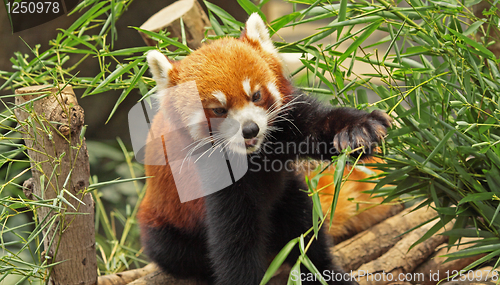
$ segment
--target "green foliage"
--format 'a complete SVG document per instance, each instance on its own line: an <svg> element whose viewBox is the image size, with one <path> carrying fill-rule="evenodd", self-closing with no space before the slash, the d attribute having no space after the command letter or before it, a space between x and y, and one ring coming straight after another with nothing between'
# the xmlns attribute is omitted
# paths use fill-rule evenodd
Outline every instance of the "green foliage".
<svg viewBox="0 0 500 285"><path fill-rule="evenodd" d="M500 202L500 165L499 132L500 76L497 57L487 48L494 43L499 21L494 5L479 18L472 13L472 7L478 0L457 1L453 0L435 1L409 0L405 2L380 0L366 1L288 0L294 11L267 24L277 40L284 28L298 28L312 23L321 26L305 38L293 42L276 41L280 53L296 54L302 65L290 75L304 90L319 94L335 105L342 105L371 110L377 108L387 111L394 119L394 126L381 146L387 163L378 165L387 175L378 182L373 194L387 196L386 202L401 197L416 199L423 206L429 205L437 210L441 221L422 240L435 233L449 221L454 221L454 227L446 231L451 243L460 243L461 237L479 237L472 248L448 255L450 259L480 254L486 254L470 267L489 261L498 263L500 254ZM123 90L110 116L133 90L138 90L145 101L155 91L154 82L146 74L145 52L157 48L173 59L181 59L191 51L185 44L185 39L173 39L166 33L143 32L158 42L157 46L113 50L114 23L130 4L131 0L115 1L88 0L81 3L77 10L86 12L69 28L61 31L48 50L41 52L36 45L31 56L16 53L12 60L15 72L0 71L1 89L42 84L69 83L84 90L83 96L101 94L111 90ZM2 196L3 209L0 218L3 224L2 247L11 254L1 260L1 274L14 273L26 278L43 277L44 265L40 257L38 227L34 220L20 227L18 222L9 224L11 220L22 216L17 214L36 210L39 202L25 200L18 184L27 170L29 160L20 157L24 151L11 113L5 112L0 119L2 134L0 138L2 191L9 191L14 198ZM132 241L137 235L134 222L137 206L113 210L110 218L100 199L107 191L94 192L97 203L97 223L101 273L115 272L140 261L138 245ZM239 35L244 25L219 7L205 1L214 34L207 39ZM266 283L294 246L298 246L303 253L293 268L298 270L300 262L314 272L315 268L307 257L307 249L314 238L305 241L305 234L291 241L277 256L261 284ZM124 146L120 144L121 152L114 157L110 151L108 158L130 168L126 177L134 180L134 188L140 200L144 192L143 185L134 179L142 175ZM325 219L318 204L317 181L310 179L308 190L315 205L313 213L314 227L308 231L316 234ZM99 60L100 73L91 78L77 76L78 64L92 58ZM342 176L347 157L348 150L333 161L339 167L333 179L339 186L347 178ZM268 1L237 0L245 11L261 13L260 8ZM371 67L371 71L357 72L355 66L362 64ZM122 237L116 232L115 220L123 226ZM377 94L375 102L368 102L367 92ZM98 183L94 176L93 185L109 186L110 182ZM10 251L13 245L21 245L24 250ZM25 263L26 255L32 255L32 261ZM329 215L334 215L335 201Z"/></svg>
<svg viewBox="0 0 500 285"><path fill-rule="evenodd" d="M133 152L129 151L120 139L118 139L118 148L103 143L93 142L88 142L89 157L94 157L95 161L90 162L94 173L99 173L99 177L94 174L89 189L93 191L96 208L96 225L95 223L98 266L100 275L116 273L132 268L141 267L148 262L142 254L138 229L136 219L139 204L145 194L144 171L143 166L133 161ZM106 178L113 179L98 183L98 178L102 179ZM119 180L115 175L121 175Z"/></svg>

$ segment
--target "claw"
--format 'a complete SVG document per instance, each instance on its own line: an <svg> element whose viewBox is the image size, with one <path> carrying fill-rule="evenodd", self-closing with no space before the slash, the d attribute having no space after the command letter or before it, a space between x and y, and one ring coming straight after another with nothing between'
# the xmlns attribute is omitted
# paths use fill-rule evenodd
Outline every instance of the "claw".
<svg viewBox="0 0 500 285"><path fill-rule="evenodd" d="M369 114L367 120L357 126L352 126L344 128L344 129L335 135L334 140L334 147L339 150L346 149L349 145L353 150L359 147L363 147L362 152L371 152L373 143L377 143L387 134L387 128L391 127L392 118L382 111L376 110Z"/></svg>
<svg viewBox="0 0 500 285"><path fill-rule="evenodd" d="M371 117L377 121L381 122L382 123L384 127L389 128L392 126L392 118L384 112L379 110L375 110L370 113L370 117Z"/></svg>
<svg viewBox="0 0 500 285"><path fill-rule="evenodd" d="M334 146L337 150L341 150L346 149L349 143L349 135L347 129L345 129L340 132L334 137Z"/></svg>

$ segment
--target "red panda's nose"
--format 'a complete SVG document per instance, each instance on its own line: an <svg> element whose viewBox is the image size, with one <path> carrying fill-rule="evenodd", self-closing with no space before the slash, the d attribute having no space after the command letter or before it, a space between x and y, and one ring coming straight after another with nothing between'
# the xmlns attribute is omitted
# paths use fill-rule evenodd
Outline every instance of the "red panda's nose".
<svg viewBox="0 0 500 285"><path fill-rule="evenodd" d="M243 124L242 131L242 132L244 139L250 139L256 137L259 132L259 128L257 124L255 122L251 121Z"/></svg>

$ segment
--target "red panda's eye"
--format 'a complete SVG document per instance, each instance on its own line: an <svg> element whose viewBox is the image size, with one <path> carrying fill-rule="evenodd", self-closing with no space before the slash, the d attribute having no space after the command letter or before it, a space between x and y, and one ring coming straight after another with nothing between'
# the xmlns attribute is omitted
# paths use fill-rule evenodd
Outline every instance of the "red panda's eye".
<svg viewBox="0 0 500 285"><path fill-rule="evenodd" d="M252 102L257 102L261 100L262 98L261 92L259 91L255 92L252 96Z"/></svg>
<svg viewBox="0 0 500 285"><path fill-rule="evenodd" d="M227 112L227 110L223 108L213 108L212 110L215 115L218 116L222 116L226 114Z"/></svg>

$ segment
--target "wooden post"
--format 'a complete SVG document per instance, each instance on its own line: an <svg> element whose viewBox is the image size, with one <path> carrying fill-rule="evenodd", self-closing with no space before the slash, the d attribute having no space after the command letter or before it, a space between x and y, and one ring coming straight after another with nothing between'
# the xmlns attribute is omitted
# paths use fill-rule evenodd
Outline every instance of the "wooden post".
<svg viewBox="0 0 500 285"><path fill-rule="evenodd" d="M43 232L45 251L44 258L50 263L62 262L51 268L49 284L61 285L84 284L97 284L97 268L95 244L94 219L94 202L90 193L85 192L89 185L89 160L85 140L81 135L84 119L83 109L79 106L71 86L60 85L56 87L45 85L22 88L16 90L16 116L20 123L19 130L23 133L23 137L31 163L32 177L24 183L26 195L35 200L39 197L45 200L59 198L59 206L63 209L57 210L47 207L39 207L36 213L40 223L49 224ZM26 112L28 105L31 112ZM49 226L53 218L54 224ZM41 181L45 182L42 188Z"/></svg>
<svg viewBox="0 0 500 285"><path fill-rule="evenodd" d="M211 25L210 24L209 19L197 0L179 0L159 11L146 21L140 28L148 31L157 32L164 30L170 32L170 37L182 38L180 19L182 18L183 21L187 44L191 49L195 49L199 48L204 37L205 28ZM156 42L143 33L140 33L145 42L148 46L155 46Z"/></svg>

